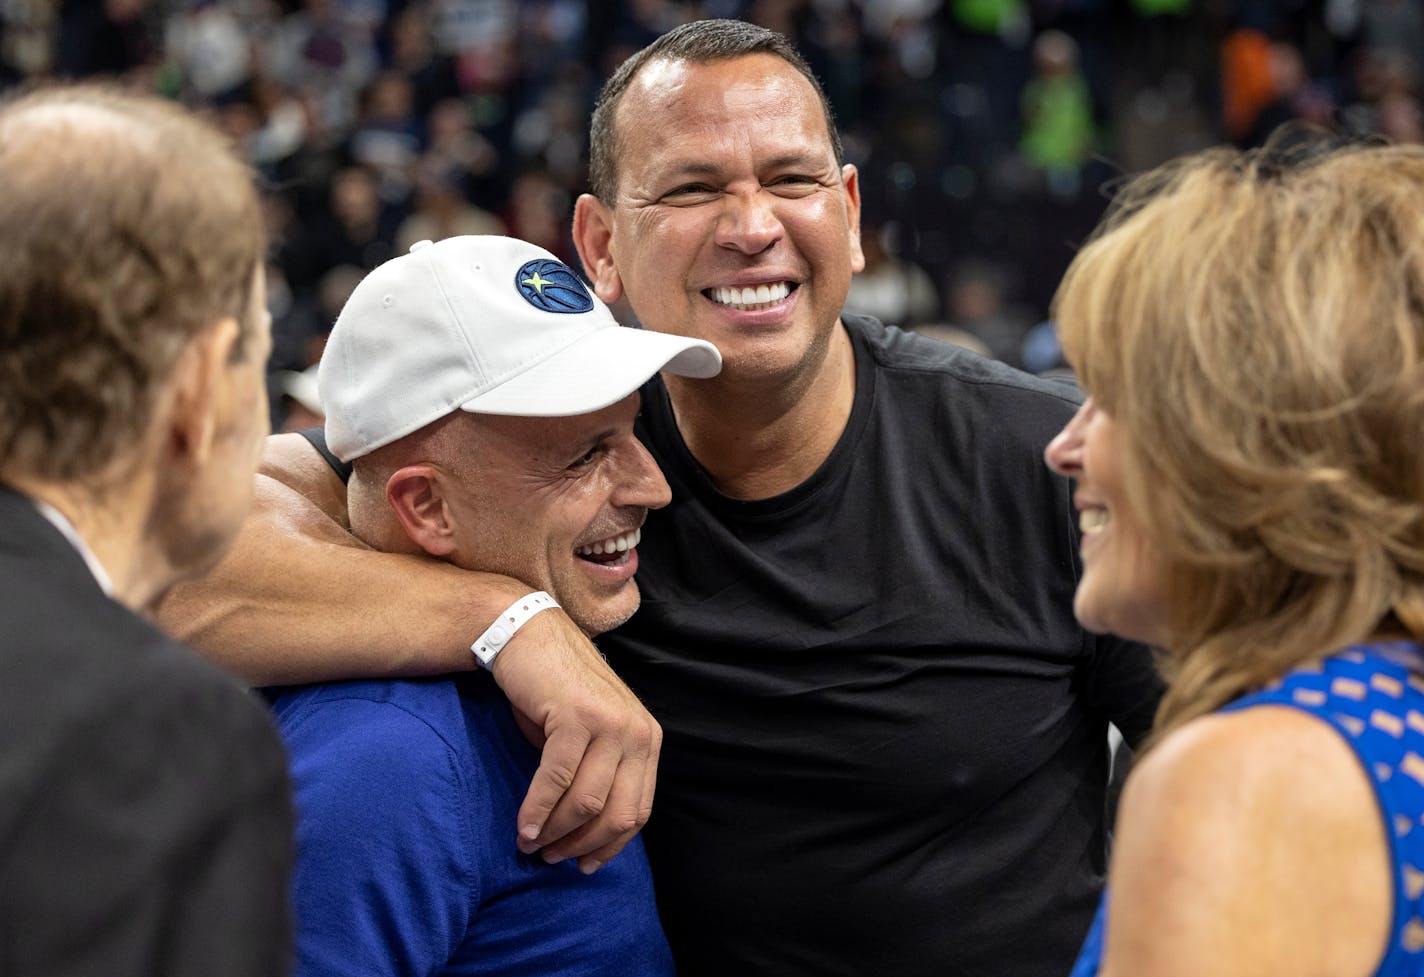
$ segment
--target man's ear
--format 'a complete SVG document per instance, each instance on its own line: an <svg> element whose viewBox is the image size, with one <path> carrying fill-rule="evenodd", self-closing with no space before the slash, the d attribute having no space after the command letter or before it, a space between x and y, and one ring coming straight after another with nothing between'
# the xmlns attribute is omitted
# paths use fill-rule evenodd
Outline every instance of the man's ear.
<svg viewBox="0 0 1424 977"><path fill-rule="evenodd" d="M429 554L439 557L449 556L456 548L455 522L444 495L440 472L430 465L413 465L399 469L388 478L386 485L387 501L408 537Z"/></svg>
<svg viewBox="0 0 1424 977"><path fill-rule="evenodd" d="M595 292L605 304L613 305L622 296L622 283L611 256L612 214L602 201L590 194L581 194L576 202L573 223L573 239L585 272L593 283Z"/></svg>
<svg viewBox="0 0 1424 977"><path fill-rule="evenodd" d="M852 164L846 164L841 168L847 209L847 219L850 232L851 256L851 267L853 272L864 271L865 261L861 241L860 221L861 205L857 168Z"/></svg>
<svg viewBox="0 0 1424 977"><path fill-rule="evenodd" d="M174 366L168 401L167 452L183 466L195 469L207 463L212 453L216 436L231 406L230 399L232 395L229 373L240 331L237 321L231 317L222 319L190 338Z"/></svg>

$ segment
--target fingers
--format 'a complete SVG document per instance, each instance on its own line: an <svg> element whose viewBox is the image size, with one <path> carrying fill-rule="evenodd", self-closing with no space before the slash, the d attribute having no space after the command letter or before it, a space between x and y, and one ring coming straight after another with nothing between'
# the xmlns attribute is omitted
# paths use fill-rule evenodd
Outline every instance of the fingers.
<svg viewBox="0 0 1424 977"><path fill-rule="evenodd" d="M626 833L630 834L642 826L633 824L634 811L627 809L628 782L635 776L641 781L640 760L625 760L623 744L611 738L600 738L591 743L573 783L547 820L541 838L544 860L554 862L566 858L583 856Z"/></svg>
<svg viewBox="0 0 1424 977"><path fill-rule="evenodd" d="M548 837L545 830L548 820L573 783L583 760L590 737L587 728L568 726L549 734L544 745L540 763L517 815L519 851L528 854L536 851Z"/></svg>
<svg viewBox="0 0 1424 977"><path fill-rule="evenodd" d="M650 814L663 733L655 720L562 613L550 610L535 617L496 659L493 673L515 709L521 727L532 743L543 745L541 761L517 816L517 845L525 854L543 848L543 858L552 861L578 857L584 870L592 872L620 851L646 822Z"/></svg>
<svg viewBox="0 0 1424 977"><path fill-rule="evenodd" d="M586 874L591 874L612 860L646 823L651 814L657 776L657 763L660 753L661 730L659 730L654 745L654 751L646 763L642 764L643 772L642 782L638 787L637 797L632 799L632 808L634 812L634 827L614 838L612 842L590 852L579 859L579 868ZM613 812L621 810L624 803L623 799L612 795L606 811ZM620 782L631 786L635 783L631 776Z"/></svg>
<svg viewBox="0 0 1424 977"><path fill-rule="evenodd" d="M645 825L651 814L657 764L661 742L661 729L654 724L647 730L649 749L645 751L620 746L621 758L601 809L596 816L583 822L567 834L544 847L543 857L550 862L572 857L579 858L579 868L589 875L614 857ZM586 796L576 784L566 797L574 799ZM596 745L589 750L591 756Z"/></svg>

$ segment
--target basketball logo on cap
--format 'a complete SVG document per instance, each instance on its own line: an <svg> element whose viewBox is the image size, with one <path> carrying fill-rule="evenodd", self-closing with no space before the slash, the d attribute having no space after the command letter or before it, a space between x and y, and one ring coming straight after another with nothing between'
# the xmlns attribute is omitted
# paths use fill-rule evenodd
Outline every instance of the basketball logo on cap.
<svg viewBox="0 0 1424 977"><path fill-rule="evenodd" d="M531 261L520 267L515 277L517 289L529 304L543 311L558 313L584 313L594 308L593 298L575 273L566 265L556 260L545 258Z"/></svg>

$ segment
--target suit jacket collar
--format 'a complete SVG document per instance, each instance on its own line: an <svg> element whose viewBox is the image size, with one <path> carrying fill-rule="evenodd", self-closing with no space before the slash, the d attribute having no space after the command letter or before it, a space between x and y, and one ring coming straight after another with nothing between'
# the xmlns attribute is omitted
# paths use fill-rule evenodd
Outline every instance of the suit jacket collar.
<svg viewBox="0 0 1424 977"><path fill-rule="evenodd" d="M0 484L0 560L7 562L22 562L31 567L58 575L70 586L86 585L102 596L103 591L82 556L73 545L36 507L31 498L4 484Z"/></svg>

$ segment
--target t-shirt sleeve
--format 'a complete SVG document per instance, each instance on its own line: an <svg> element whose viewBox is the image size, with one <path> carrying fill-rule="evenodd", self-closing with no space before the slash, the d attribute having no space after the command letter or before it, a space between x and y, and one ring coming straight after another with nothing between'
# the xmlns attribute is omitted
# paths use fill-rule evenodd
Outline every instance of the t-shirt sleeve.
<svg viewBox="0 0 1424 977"><path fill-rule="evenodd" d="M479 881L470 821L475 790L465 784L453 750L429 724L397 705L361 699L334 699L305 704L283 721L292 756L297 812L297 863L293 885L298 977L408 977L439 972L460 945L476 904Z"/></svg>
<svg viewBox="0 0 1424 977"><path fill-rule="evenodd" d="M330 449L326 441L323 427L312 427L297 432L311 444L322 456L344 483L349 482L354 466L348 462L342 462Z"/></svg>
<svg viewBox="0 0 1424 977"><path fill-rule="evenodd" d="M1165 684L1156 666L1153 653L1144 645L1111 635L1095 635L1086 692L1089 702L1119 729L1127 743L1134 748L1138 747L1150 731L1159 701L1165 689Z"/></svg>

